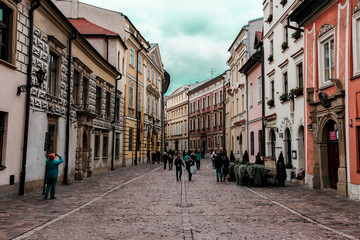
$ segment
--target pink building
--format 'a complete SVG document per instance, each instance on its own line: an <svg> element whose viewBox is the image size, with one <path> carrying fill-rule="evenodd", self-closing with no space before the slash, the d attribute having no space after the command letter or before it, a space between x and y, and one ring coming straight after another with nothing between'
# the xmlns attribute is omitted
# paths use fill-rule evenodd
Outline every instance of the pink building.
<svg viewBox="0 0 360 240"><path fill-rule="evenodd" d="M255 42L254 44L257 51L251 56L240 70L240 72L246 75L247 103L247 141L249 144L248 152L250 162L255 162L258 152L262 157L264 154L263 127L262 120L264 115L263 106L263 89L262 66L263 57L262 40L262 32L255 32Z"/></svg>

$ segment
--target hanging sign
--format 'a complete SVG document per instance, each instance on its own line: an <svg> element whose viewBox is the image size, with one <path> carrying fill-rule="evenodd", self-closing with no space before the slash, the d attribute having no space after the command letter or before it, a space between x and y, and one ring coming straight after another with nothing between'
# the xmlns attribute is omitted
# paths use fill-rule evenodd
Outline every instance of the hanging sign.
<svg viewBox="0 0 360 240"><path fill-rule="evenodd" d="M337 131L330 131L329 134L329 140L332 141L336 141L337 139Z"/></svg>

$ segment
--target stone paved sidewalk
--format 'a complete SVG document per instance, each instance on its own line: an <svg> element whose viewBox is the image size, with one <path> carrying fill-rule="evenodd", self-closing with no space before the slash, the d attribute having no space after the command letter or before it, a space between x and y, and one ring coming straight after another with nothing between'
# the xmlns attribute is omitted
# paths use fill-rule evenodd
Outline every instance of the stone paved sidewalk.
<svg viewBox="0 0 360 240"><path fill-rule="evenodd" d="M58 185L56 200L43 200L41 193L30 193L25 196L2 200L0 206L0 239L11 239L21 235L18 239L176 239L360 239L360 203L337 196L331 191L312 190L289 182L286 187L249 188L236 186L235 183L217 182L210 160L202 160L202 167L193 177L193 181L189 182L184 168L182 180L177 182L175 178L175 171L163 170L162 165L141 165L119 169L89 178L68 186Z"/></svg>

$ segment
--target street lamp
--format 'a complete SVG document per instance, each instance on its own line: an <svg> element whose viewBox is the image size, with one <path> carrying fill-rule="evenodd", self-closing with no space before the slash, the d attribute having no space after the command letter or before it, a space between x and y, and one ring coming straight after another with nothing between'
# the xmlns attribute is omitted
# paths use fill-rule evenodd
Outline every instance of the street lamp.
<svg viewBox="0 0 360 240"><path fill-rule="evenodd" d="M44 79L46 72L41 68L35 72L37 81L37 84L30 84L29 89L31 89L31 87L41 87L41 86L44 81ZM20 96L21 92L26 92L28 86L26 85L20 85L22 86L18 86L17 93L18 96L19 94Z"/></svg>

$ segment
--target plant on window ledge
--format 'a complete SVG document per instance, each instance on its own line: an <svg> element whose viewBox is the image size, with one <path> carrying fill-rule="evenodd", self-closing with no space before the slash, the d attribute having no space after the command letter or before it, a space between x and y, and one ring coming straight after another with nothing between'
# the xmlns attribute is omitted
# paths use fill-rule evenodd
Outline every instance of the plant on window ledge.
<svg viewBox="0 0 360 240"><path fill-rule="evenodd" d="M274 99L270 99L267 103L269 107L273 107L274 105Z"/></svg>
<svg viewBox="0 0 360 240"><path fill-rule="evenodd" d="M273 19L273 14L269 14L269 15L266 21L267 23L271 23Z"/></svg>
<svg viewBox="0 0 360 240"><path fill-rule="evenodd" d="M295 96L299 96L303 95L303 87L296 87L296 88L292 90Z"/></svg>
<svg viewBox="0 0 360 240"><path fill-rule="evenodd" d="M279 98L280 101L282 102L287 100L288 98L288 93L284 92L286 93L281 94Z"/></svg>
<svg viewBox="0 0 360 240"><path fill-rule="evenodd" d="M286 5L287 1L288 0L281 0L280 3L284 8L284 5Z"/></svg>
<svg viewBox="0 0 360 240"><path fill-rule="evenodd" d="M273 61L273 54L270 54L268 58L268 61L271 62Z"/></svg>
<svg viewBox="0 0 360 240"><path fill-rule="evenodd" d="M297 40L297 39L301 37L301 31L297 30L293 33L291 34L293 35L291 35L293 39Z"/></svg>
<svg viewBox="0 0 360 240"><path fill-rule="evenodd" d="M284 41L281 46L282 50L284 50L288 48L288 42L286 41Z"/></svg>

